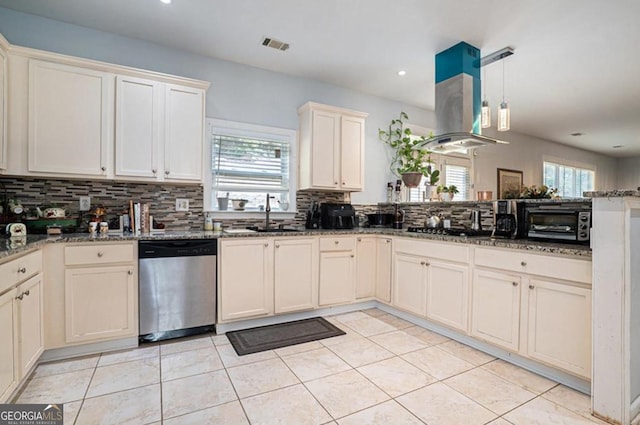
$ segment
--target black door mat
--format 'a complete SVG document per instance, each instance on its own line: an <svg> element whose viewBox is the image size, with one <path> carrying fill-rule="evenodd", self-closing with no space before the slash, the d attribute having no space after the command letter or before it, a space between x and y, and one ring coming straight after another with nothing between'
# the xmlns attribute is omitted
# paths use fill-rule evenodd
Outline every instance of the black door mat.
<svg viewBox="0 0 640 425"><path fill-rule="evenodd" d="M321 317L312 318L236 331L227 332L226 335L239 356L270 350L346 334L341 330L323 318Z"/></svg>

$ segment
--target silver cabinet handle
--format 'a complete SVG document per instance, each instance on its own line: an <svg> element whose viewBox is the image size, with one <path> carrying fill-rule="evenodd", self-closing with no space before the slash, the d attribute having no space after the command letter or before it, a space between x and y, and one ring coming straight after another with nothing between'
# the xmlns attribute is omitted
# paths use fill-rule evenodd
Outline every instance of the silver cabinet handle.
<svg viewBox="0 0 640 425"><path fill-rule="evenodd" d="M15 298L18 300L22 300L24 295L24 293L22 293Z"/></svg>
<svg viewBox="0 0 640 425"><path fill-rule="evenodd" d="M426 264L425 260L424 262L423 260L420 264L423 266L427 265Z"/></svg>
<svg viewBox="0 0 640 425"><path fill-rule="evenodd" d="M522 267L528 266L527 265L527 263L525 261L521 261L521 263L520 263Z"/></svg>
<svg viewBox="0 0 640 425"><path fill-rule="evenodd" d="M101 171L104 171L102 172L106 171L106 167L104 166L102 166L101 169Z"/></svg>
<svg viewBox="0 0 640 425"><path fill-rule="evenodd" d="M342 185L346 185L346 183L344 182L342 182Z"/></svg>
<svg viewBox="0 0 640 425"><path fill-rule="evenodd" d="M390 243L392 241L390 239L386 239L386 243Z"/></svg>
<svg viewBox="0 0 640 425"><path fill-rule="evenodd" d="M170 173L169 169L168 171L167 169L165 172L166 173L164 174L168 176Z"/></svg>
<svg viewBox="0 0 640 425"><path fill-rule="evenodd" d="M529 285L529 289L533 290L534 288L535 290L535 286L533 285Z"/></svg>
<svg viewBox="0 0 640 425"><path fill-rule="evenodd" d="M152 169L152 172L154 175L157 174L157 169Z"/></svg>
<svg viewBox="0 0 640 425"><path fill-rule="evenodd" d="M128 270L127 274L128 272L128 275L133 275L133 271L132 270Z"/></svg>
<svg viewBox="0 0 640 425"><path fill-rule="evenodd" d="M333 183L336 185L338 185L338 182L336 181Z"/></svg>
<svg viewBox="0 0 640 425"><path fill-rule="evenodd" d="M360 242L363 240L361 238L357 238L357 241Z"/></svg>
<svg viewBox="0 0 640 425"><path fill-rule="evenodd" d="M280 246L281 245L277 244L276 243L275 248L279 248Z"/></svg>
<svg viewBox="0 0 640 425"><path fill-rule="evenodd" d="M270 244L266 243L265 242L264 247L268 247L269 245Z"/></svg>
<svg viewBox="0 0 640 425"><path fill-rule="evenodd" d="M104 256L104 253L102 252L98 252L97 255L100 259L101 258Z"/></svg>
<svg viewBox="0 0 640 425"><path fill-rule="evenodd" d="M334 241L334 244L337 244L335 245L339 244L339 241L335 240L337 241Z"/></svg>
<svg viewBox="0 0 640 425"><path fill-rule="evenodd" d="M26 273L26 269L27 268L23 267L18 269L18 273L24 273L22 274Z"/></svg>
<svg viewBox="0 0 640 425"><path fill-rule="evenodd" d="M353 254L351 254L350 257L353 258L356 256Z"/></svg>
<svg viewBox="0 0 640 425"><path fill-rule="evenodd" d="M518 282L514 282L516 281L512 282L513 287L514 286L518 286Z"/></svg>
<svg viewBox="0 0 640 425"><path fill-rule="evenodd" d="M425 264L426 266L430 266L430 262L426 262Z"/></svg>

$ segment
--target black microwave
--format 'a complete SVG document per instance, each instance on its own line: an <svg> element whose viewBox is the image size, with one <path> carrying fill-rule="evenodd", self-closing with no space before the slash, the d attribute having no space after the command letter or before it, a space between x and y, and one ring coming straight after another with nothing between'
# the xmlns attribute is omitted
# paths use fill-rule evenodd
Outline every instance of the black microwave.
<svg viewBox="0 0 640 425"><path fill-rule="evenodd" d="M576 206L566 205L529 205L525 204L519 206L524 209L521 214L521 218L518 231L519 236L527 239L551 241L569 243L575 243L588 244L590 241L591 223L591 209L586 206L581 204Z"/></svg>

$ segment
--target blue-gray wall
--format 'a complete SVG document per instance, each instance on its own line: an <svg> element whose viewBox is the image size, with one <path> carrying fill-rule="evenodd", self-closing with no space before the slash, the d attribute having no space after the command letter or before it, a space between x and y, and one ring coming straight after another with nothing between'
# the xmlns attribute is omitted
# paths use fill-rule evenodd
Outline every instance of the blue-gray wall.
<svg viewBox="0 0 640 425"><path fill-rule="evenodd" d="M433 112L313 80L286 75L231 62L210 58L136 39L129 38L18 12L0 7L0 31L11 44L123 65L209 81L211 86L207 94L206 115L210 117L294 129L298 127L297 108L309 100L370 113L366 124L365 192L353 195L352 200L359 203L377 202L383 200L387 181L392 179L388 165L388 152L377 136L378 128L385 128L390 120L397 117L400 111L407 111L413 124L431 128L435 125Z"/></svg>

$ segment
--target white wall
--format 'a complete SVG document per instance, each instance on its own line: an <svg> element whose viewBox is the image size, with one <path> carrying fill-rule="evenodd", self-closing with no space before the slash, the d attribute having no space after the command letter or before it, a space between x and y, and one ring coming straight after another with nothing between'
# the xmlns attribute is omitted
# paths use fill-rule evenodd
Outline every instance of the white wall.
<svg viewBox="0 0 640 425"><path fill-rule="evenodd" d="M640 185L640 155L639 157L625 158L618 158L618 189L637 189Z"/></svg>
<svg viewBox="0 0 640 425"><path fill-rule="evenodd" d="M386 128L389 121L404 111L409 115L411 124L428 128L436 128L434 112L313 80L277 73L226 61L209 58L143 41L85 28L6 9L0 7L0 30L10 43L28 47L209 81L211 86L207 93L206 113L207 117L292 129L298 129L297 108L309 100L370 113L366 121L365 176L366 192L353 194L352 203L375 203L385 199L386 182L395 179L389 169L390 154L387 147L378 139L378 128ZM604 190L616 187L615 160L604 156L509 132L506 136L512 145L484 148L478 151L476 165L476 190L493 190L496 194L496 167L523 170L525 184L541 184L542 156L546 154L597 164L598 189Z"/></svg>
<svg viewBox="0 0 640 425"><path fill-rule="evenodd" d="M485 129L482 134L502 140L509 141L508 145L499 145L484 147L475 151L475 191L490 190L497 196L497 168L503 168L523 171L523 184L528 185L542 185L543 160L561 160L567 164L589 168L595 167L596 177L595 190L609 190L617 188L617 162L614 158L567 146L510 131L505 133Z"/></svg>

